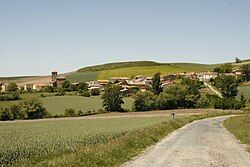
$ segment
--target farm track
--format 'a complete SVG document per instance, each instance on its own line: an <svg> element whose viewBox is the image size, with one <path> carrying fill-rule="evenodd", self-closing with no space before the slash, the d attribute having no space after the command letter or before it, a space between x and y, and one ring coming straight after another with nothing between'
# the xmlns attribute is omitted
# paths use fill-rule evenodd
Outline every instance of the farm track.
<svg viewBox="0 0 250 167"><path fill-rule="evenodd" d="M221 125L223 121L231 116L220 116L222 117L211 118L203 120L196 121L183 127L184 128L179 129L157 144L149 149L146 153L125 164L124 167L135 167L139 166L148 167L162 167L160 166L179 167L179 166L186 167L190 166L194 167L198 167L202 166L207 167L219 167L217 166L226 167L246 167L250 166L250 154L243 149L245 149L243 145L239 144L237 140Z"/></svg>

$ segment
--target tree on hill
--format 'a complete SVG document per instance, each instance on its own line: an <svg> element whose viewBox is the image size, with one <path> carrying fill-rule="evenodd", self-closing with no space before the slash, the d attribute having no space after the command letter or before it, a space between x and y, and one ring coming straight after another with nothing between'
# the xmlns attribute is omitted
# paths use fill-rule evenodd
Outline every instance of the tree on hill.
<svg viewBox="0 0 250 167"><path fill-rule="evenodd" d="M235 57L235 63L241 63L241 59L240 59L237 57Z"/></svg>
<svg viewBox="0 0 250 167"><path fill-rule="evenodd" d="M102 95L103 101L103 107L105 107L105 110L108 111L121 111L123 110L121 105L125 103L124 102L121 96L120 95L120 86L111 84L109 84L105 86L105 88L103 96Z"/></svg>
<svg viewBox="0 0 250 167"><path fill-rule="evenodd" d="M152 92L157 95L158 95L163 91L160 75L162 74L158 72L158 73L155 74L152 80L152 85L151 83L152 88Z"/></svg>
<svg viewBox="0 0 250 167"><path fill-rule="evenodd" d="M250 65L249 64L245 64L241 66L241 67L243 78L245 81L250 81Z"/></svg>
<svg viewBox="0 0 250 167"><path fill-rule="evenodd" d="M10 92L14 92L18 90L18 87L16 83L12 82L8 84L10 85L7 86L7 90Z"/></svg>

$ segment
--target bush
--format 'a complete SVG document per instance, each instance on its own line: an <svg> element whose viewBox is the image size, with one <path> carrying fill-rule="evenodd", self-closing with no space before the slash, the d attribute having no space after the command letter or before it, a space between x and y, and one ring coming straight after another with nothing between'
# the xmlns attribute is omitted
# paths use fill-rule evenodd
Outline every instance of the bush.
<svg viewBox="0 0 250 167"><path fill-rule="evenodd" d="M242 103L241 102L236 100L232 98L224 98L222 99L218 99L215 103L214 107L216 108L214 109L221 109L225 110L230 109L235 109L235 110L243 108L246 105Z"/></svg>
<svg viewBox="0 0 250 167"><path fill-rule="evenodd" d="M75 110L71 108L67 109L66 108L64 115L64 116L69 117L73 117L77 115Z"/></svg>
<svg viewBox="0 0 250 167"><path fill-rule="evenodd" d="M5 108L1 108L0 111L0 120L2 121L13 120L14 118L12 113L9 107L3 107Z"/></svg>
<svg viewBox="0 0 250 167"><path fill-rule="evenodd" d="M135 111L148 111L153 110L157 107L155 107L155 103L156 97L154 93L150 91L142 92L140 91L136 93L134 97L135 99L133 107L134 112Z"/></svg>
<svg viewBox="0 0 250 167"><path fill-rule="evenodd" d="M43 107L43 105L41 101L36 98L32 98L30 99L25 99L20 102L21 108L22 108L22 112L25 113L25 118L28 119L39 119L47 117L49 117L49 113L47 111L45 107Z"/></svg>
<svg viewBox="0 0 250 167"><path fill-rule="evenodd" d="M8 92L14 92L18 90L18 87L16 83L11 82L10 84L9 82L9 85L7 87Z"/></svg>
<svg viewBox="0 0 250 167"><path fill-rule="evenodd" d="M0 101L6 101L19 100L20 99L20 95L19 92L14 92L11 94L1 94L0 97Z"/></svg>
<svg viewBox="0 0 250 167"><path fill-rule="evenodd" d="M44 87L43 91L49 93L51 93L55 91L53 86L47 86L45 87Z"/></svg>
<svg viewBox="0 0 250 167"><path fill-rule="evenodd" d="M90 97L91 96L89 92L90 91L82 91L82 90L78 92L78 95L86 97Z"/></svg>
<svg viewBox="0 0 250 167"><path fill-rule="evenodd" d="M202 96L198 101L197 103L197 107L200 108L213 108L214 106L214 105L213 101L206 96Z"/></svg>
<svg viewBox="0 0 250 167"><path fill-rule="evenodd" d="M57 93L54 95L58 96L62 96L66 95L66 93L64 89L62 88L57 88Z"/></svg>
<svg viewBox="0 0 250 167"><path fill-rule="evenodd" d="M100 95L100 90L98 89L92 89L91 92L92 97L93 96L97 96Z"/></svg>

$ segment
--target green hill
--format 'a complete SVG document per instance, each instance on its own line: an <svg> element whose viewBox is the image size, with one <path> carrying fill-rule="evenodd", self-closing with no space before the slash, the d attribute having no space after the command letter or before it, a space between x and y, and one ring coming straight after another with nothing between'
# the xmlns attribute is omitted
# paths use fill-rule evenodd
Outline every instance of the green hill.
<svg viewBox="0 0 250 167"><path fill-rule="evenodd" d="M79 69L76 73L67 76L67 80L68 79L73 82L86 81L102 79L107 79L113 77L132 77L138 75L152 76L157 72L161 72L162 75L171 74L171 73L192 72L199 72L211 70L216 66L214 65L210 65L191 63L159 63L151 61L134 61L130 62L122 62L103 64L104 65L91 66Z"/></svg>

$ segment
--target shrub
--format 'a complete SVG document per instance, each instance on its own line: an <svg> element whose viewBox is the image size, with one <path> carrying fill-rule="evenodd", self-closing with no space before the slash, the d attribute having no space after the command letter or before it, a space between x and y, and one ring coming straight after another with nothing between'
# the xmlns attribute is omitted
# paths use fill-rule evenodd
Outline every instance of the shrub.
<svg viewBox="0 0 250 167"><path fill-rule="evenodd" d="M140 91L136 93L134 97L135 99L133 106L133 110L136 111L147 111L154 110L155 108L155 103L156 97L154 93L150 91L142 92Z"/></svg>
<svg viewBox="0 0 250 167"><path fill-rule="evenodd" d="M43 105L41 101L36 98L32 98L30 99L25 99L20 102L21 108L22 108L22 112L25 113L25 118L30 119L39 119L44 118L49 116L49 114L46 109Z"/></svg>
<svg viewBox="0 0 250 167"><path fill-rule="evenodd" d="M18 90L18 87L16 83L11 82L10 84L9 82L9 85L7 87L8 92L14 92Z"/></svg>
<svg viewBox="0 0 250 167"><path fill-rule="evenodd" d="M0 111L0 120L2 121L13 120L14 118L12 113L9 107L3 107L5 108L1 108Z"/></svg>
<svg viewBox="0 0 250 167"><path fill-rule="evenodd" d="M100 90L98 89L92 89L91 92L92 97L93 96L97 96L100 95Z"/></svg>
<svg viewBox="0 0 250 167"><path fill-rule="evenodd" d="M224 98L222 99L218 99L215 103L214 107L216 108L214 109L224 109L222 110L231 109L236 109L234 110L240 109L244 107L244 104L239 101L236 100L232 98Z"/></svg>
<svg viewBox="0 0 250 167"><path fill-rule="evenodd" d="M65 116L69 117L73 117L76 116L76 111L74 109L70 108L68 109L66 109L64 115Z"/></svg>
<svg viewBox="0 0 250 167"><path fill-rule="evenodd" d="M43 91L49 93L51 93L55 91L53 86L47 86L45 87L44 87Z"/></svg>

